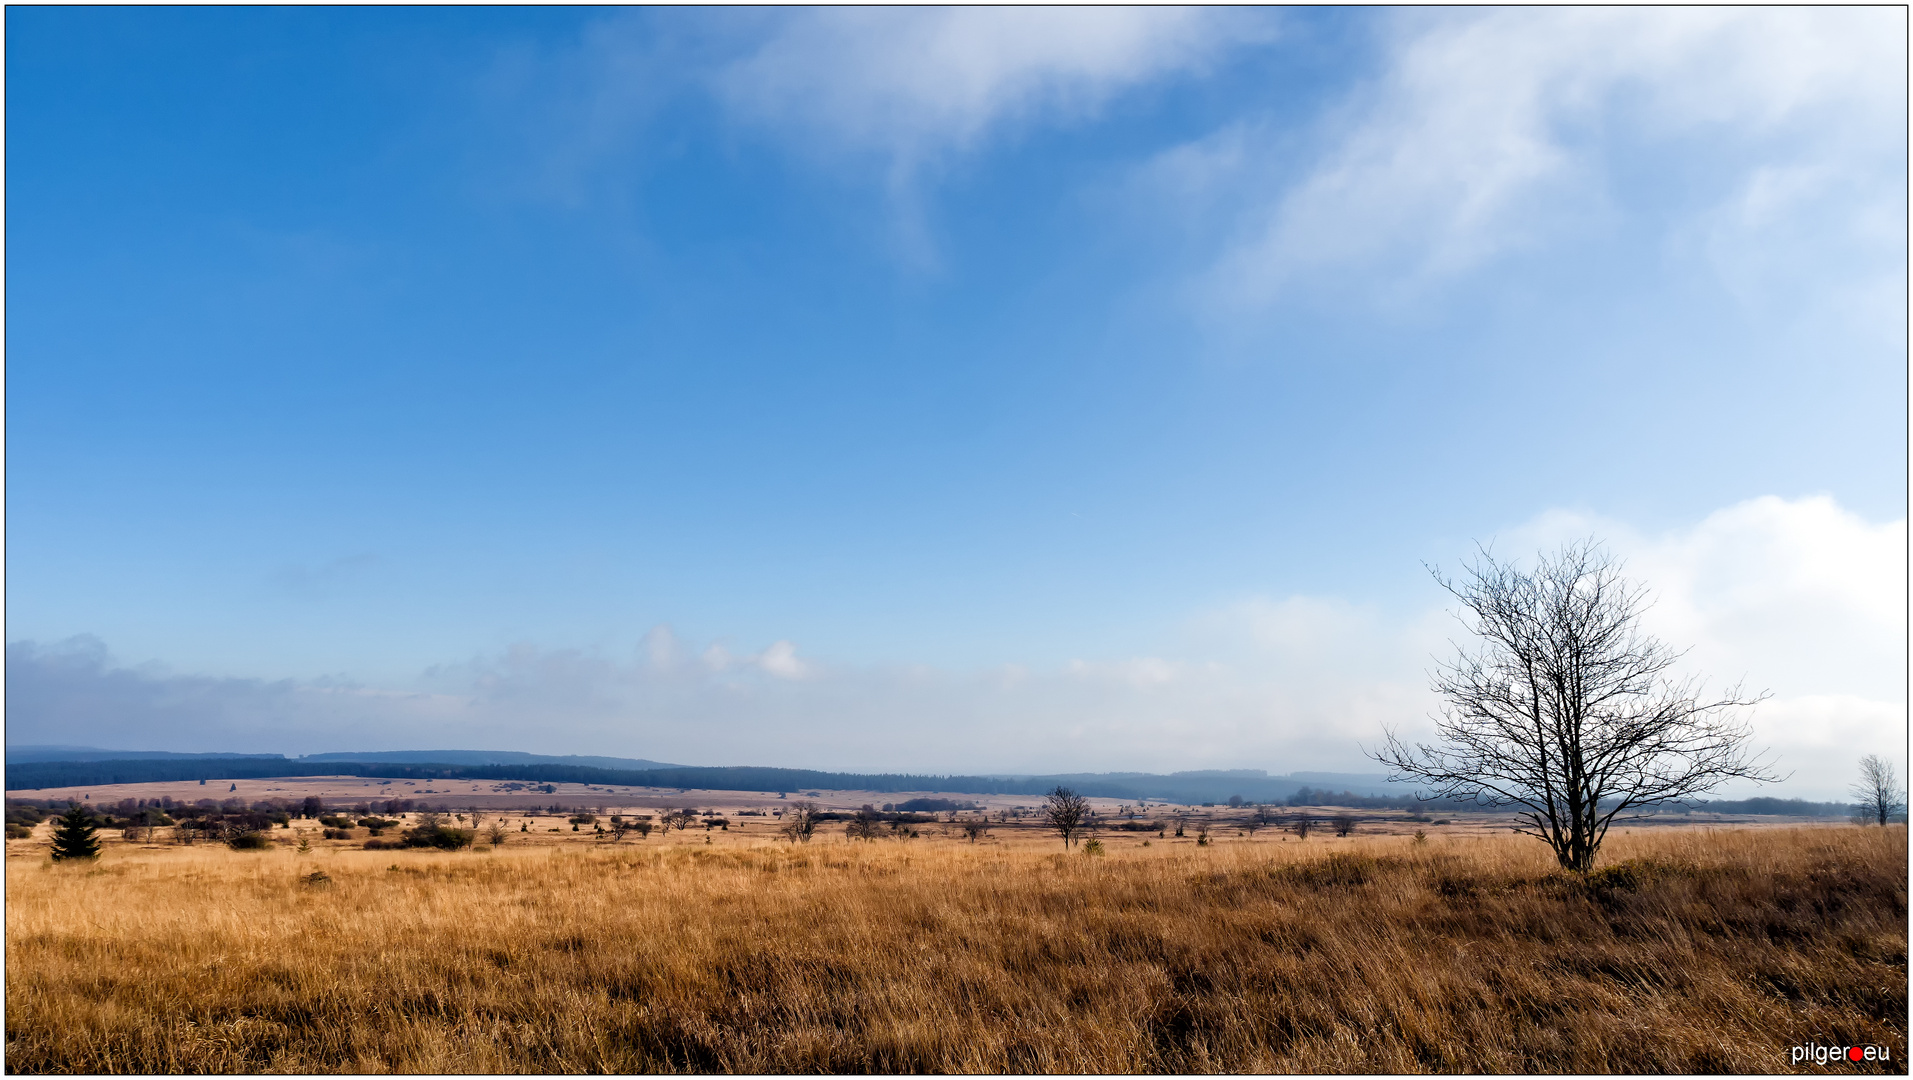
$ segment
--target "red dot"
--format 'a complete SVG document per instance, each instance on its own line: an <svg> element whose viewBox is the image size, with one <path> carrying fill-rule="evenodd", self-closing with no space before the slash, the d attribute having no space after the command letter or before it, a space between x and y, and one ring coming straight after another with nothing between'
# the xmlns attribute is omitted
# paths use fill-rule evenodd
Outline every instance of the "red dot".
<svg viewBox="0 0 1913 1080"><path fill-rule="evenodd" d="M1850 1061L1861 1061L1863 1057L1862 1047L1854 1046L1847 1049L1847 1056Z"/></svg>

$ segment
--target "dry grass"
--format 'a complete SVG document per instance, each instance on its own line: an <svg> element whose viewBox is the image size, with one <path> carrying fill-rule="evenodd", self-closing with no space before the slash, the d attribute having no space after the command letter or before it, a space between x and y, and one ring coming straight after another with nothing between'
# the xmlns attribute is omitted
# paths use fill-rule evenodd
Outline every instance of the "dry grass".
<svg viewBox="0 0 1913 1080"><path fill-rule="evenodd" d="M1592 885L1550 871L1539 843L1514 838L1156 847L1091 858L933 840L772 846L500 849L450 854L119 849L94 866L12 860L6 902L7 1067L15 1071L120 1072L239 1071L1017 1071L1565 1071L1782 1072L1797 1042L1881 1044L1906 1071L1906 830L1818 828L1747 831L1658 830L1614 838Z"/></svg>

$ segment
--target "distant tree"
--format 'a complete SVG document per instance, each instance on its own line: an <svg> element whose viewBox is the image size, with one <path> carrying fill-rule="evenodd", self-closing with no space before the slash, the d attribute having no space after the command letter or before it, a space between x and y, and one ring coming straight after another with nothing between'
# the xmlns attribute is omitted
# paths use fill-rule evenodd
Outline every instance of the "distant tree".
<svg viewBox="0 0 1913 1080"><path fill-rule="evenodd" d="M881 817L875 811L866 808L855 811L846 827L846 836L851 839L874 840L880 836Z"/></svg>
<svg viewBox="0 0 1913 1080"><path fill-rule="evenodd" d="M1306 840L1314 825L1312 818L1306 812L1295 816L1291 822L1291 829L1298 838Z"/></svg>
<svg viewBox="0 0 1913 1080"><path fill-rule="evenodd" d="M1276 823L1277 815L1266 806L1256 806L1251 811L1244 824L1244 831L1251 837L1260 829Z"/></svg>
<svg viewBox="0 0 1913 1080"><path fill-rule="evenodd" d="M664 814L660 820L661 827L668 833L672 829L683 831L698 820L695 810L690 808L683 808Z"/></svg>
<svg viewBox="0 0 1913 1080"><path fill-rule="evenodd" d="M1246 801L1238 794L1233 794L1227 799L1228 805L1232 808L1240 808Z"/></svg>
<svg viewBox="0 0 1913 1080"><path fill-rule="evenodd" d="M652 822L647 818L639 818L632 823L632 827L638 832L641 840L647 838L653 827Z"/></svg>
<svg viewBox="0 0 1913 1080"><path fill-rule="evenodd" d="M1342 813L1333 817L1331 823L1336 835L1340 837L1348 837L1354 830L1358 821L1353 814Z"/></svg>
<svg viewBox="0 0 1913 1080"><path fill-rule="evenodd" d="M1073 845L1078 834L1083 830L1089 815L1089 801L1066 786L1058 786L1046 795L1046 803L1043 809L1044 820L1047 827L1059 833L1067 848Z"/></svg>
<svg viewBox="0 0 1913 1080"><path fill-rule="evenodd" d="M1481 643L1474 651L1463 649L1434 676L1433 688L1443 701L1435 744L1409 745L1387 730L1385 748L1371 755L1394 771L1389 779L1426 782L1439 798L1519 807L1520 832L1548 842L1562 868L1587 873L1613 819L1628 810L1688 800L1731 780L1778 780L1745 751L1751 734L1740 714L1767 695L1746 696L1735 686L1718 697L1702 696L1695 678L1674 679L1672 669L1682 655L1641 630L1648 599L1644 588L1621 577L1620 566L1591 539L1567 544L1553 557L1541 556L1531 573L1495 559L1484 549L1462 582L1431 573L1462 606L1457 615Z"/></svg>
<svg viewBox="0 0 1913 1080"><path fill-rule="evenodd" d="M323 801L319 796L309 795L304 798L301 807L300 816L304 818L315 818L324 813L324 806Z"/></svg>
<svg viewBox="0 0 1913 1080"><path fill-rule="evenodd" d="M78 803L72 803L69 808L54 824L51 858L57 861L69 859L91 859L100 856L101 845L95 834L97 830L90 812Z"/></svg>
<svg viewBox="0 0 1913 1080"><path fill-rule="evenodd" d="M786 808L780 828L783 835L793 842L809 843L819 823L821 811L815 803L801 800L792 803Z"/></svg>
<svg viewBox="0 0 1913 1080"><path fill-rule="evenodd" d="M1884 826L1897 815L1907 810L1907 793L1899 781L1896 770L1892 763L1877 755L1869 754L1859 759L1860 778L1851 789L1857 803L1859 820Z"/></svg>
<svg viewBox="0 0 1913 1080"><path fill-rule="evenodd" d="M968 840L972 843L976 843L980 838L988 833L989 825L987 815L979 817L962 820L961 827Z"/></svg>

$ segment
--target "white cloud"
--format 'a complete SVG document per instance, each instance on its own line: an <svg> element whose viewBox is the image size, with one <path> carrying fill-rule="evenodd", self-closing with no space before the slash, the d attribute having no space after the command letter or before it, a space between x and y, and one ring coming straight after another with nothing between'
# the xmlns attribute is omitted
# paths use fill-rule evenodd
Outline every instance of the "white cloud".
<svg viewBox="0 0 1913 1080"><path fill-rule="evenodd" d="M781 640L768 647L755 661L763 670L779 677L789 679L799 679L807 677L811 672L810 667L796 656L795 646L791 642Z"/></svg>
<svg viewBox="0 0 1913 1080"><path fill-rule="evenodd" d="M1246 598L1161 629L1159 647L1143 655L1088 658L1049 668L1018 664L967 672L927 664L876 666L806 661L789 639L746 653L714 641L699 649L659 626L629 656L523 645L429 671L412 690L187 676L117 665L97 641L8 646L9 738L16 742L93 743L125 748L311 751L478 746L578 753L611 753L699 764L764 764L843 769L935 771L1035 771L1257 767L1272 770L1375 771L1358 753L1391 724L1413 735L1435 707L1424 674L1458 631L1431 582L1425 604L1400 615L1333 597ZM1592 515L1550 511L1499 536L1494 547L1504 558L1599 534L1658 595L1649 628L1677 646L1692 645L1691 670L1776 694L1754 714L1757 737L1795 777L1781 793L1839 798L1861 752L1898 754L1905 741L1906 522L1866 523L1825 498L1767 498L1727 507L1690 526L1652 534Z"/></svg>
<svg viewBox="0 0 1913 1080"><path fill-rule="evenodd" d="M1002 136L1043 124L1068 124L1095 117L1118 95L1147 83L1204 70L1230 46L1269 38L1271 21L1260 13L1224 9L1141 7L837 7L782 12L773 32L748 54L718 69L710 83L735 116L774 133L815 160L843 161L881 170L896 253L919 266L935 265L938 257L922 204L924 176Z"/></svg>
<svg viewBox="0 0 1913 1080"><path fill-rule="evenodd" d="M1676 647L1691 647L1686 667L1713 677L1716 686L1744 680L1748 689L1774 693L1751 717L1759 742L1776 750L1782 771L1829 797L1841 793L1855 758L1868 751L1902 758L1906 737L1907 528L1905 519L1875 525L1847 512L1826 496L1787 500L1769 495L1724 508L1690 527L1650 536L1616 521L1570 512L1550 512L1500 538L1496 548L1504 557L1551 549L1567 538L1604 536L1613 552L1627 561L1627 574L1651 586L1656 603L1645 619L1651 630Z"/></svg>
<svg viewBox="0 0 1913 1080"><path fill-rule="evenodd" d="M1267 21L1216 9L1131 7L915 8L850 7L792 10L758 49L724 68L715 79L721 96L740 114L835 151L875 151L906 172L948 152L972 149L1004 128L1038 121L1067 122L1092 116L1120 92L1150 80L1202 69L1231 43L1267 37Z"/></svg>
<svg viewBox="0 0 1913 1080"><path fill-rule="evenodd" d="M1228 304L1256 306L1317 279L1380 282L1411 291L1516 251L1610 226L1626 215L1676 214L1668 240L1696 248L1749 301L1803 275L1797 265L1802 247L1896 281L1904 232L1904 13L1903 9L1530 8L1400 15L1387 46L1384 73L1324 117L1318 156L1292 183L1294 147L1246 121L1162 158L1154 176L1193 196L1233 188L1246 203L1240 233L1207 282Z"/></svg>

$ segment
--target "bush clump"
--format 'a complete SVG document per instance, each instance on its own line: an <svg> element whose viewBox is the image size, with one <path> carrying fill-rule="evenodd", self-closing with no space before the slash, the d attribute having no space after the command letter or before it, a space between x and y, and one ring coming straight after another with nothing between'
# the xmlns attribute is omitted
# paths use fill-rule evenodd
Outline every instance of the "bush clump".
<svg viewBox="0 0 1913 1080"><path fill-rule="evenodd" d="M229 847L235 850L263 850L271 847L271 841L263 832L251 831L242 831L231 835L226 841Z"/></svg>
<svg viewBox="0 0 1913 1080"><path fill-rule="evenodd" d="M474 830L457 828L439 824L428 824L406 831L402 843L404 847L455 850L471 846L475 836Z"/></svg>
<svg viewBox="0 0 1913 1080"><path fill-rule="evenodd" d="M341 840L350 839L352 834L349 828L325 828L322 834L324 839L331 840Z"/></svg>

